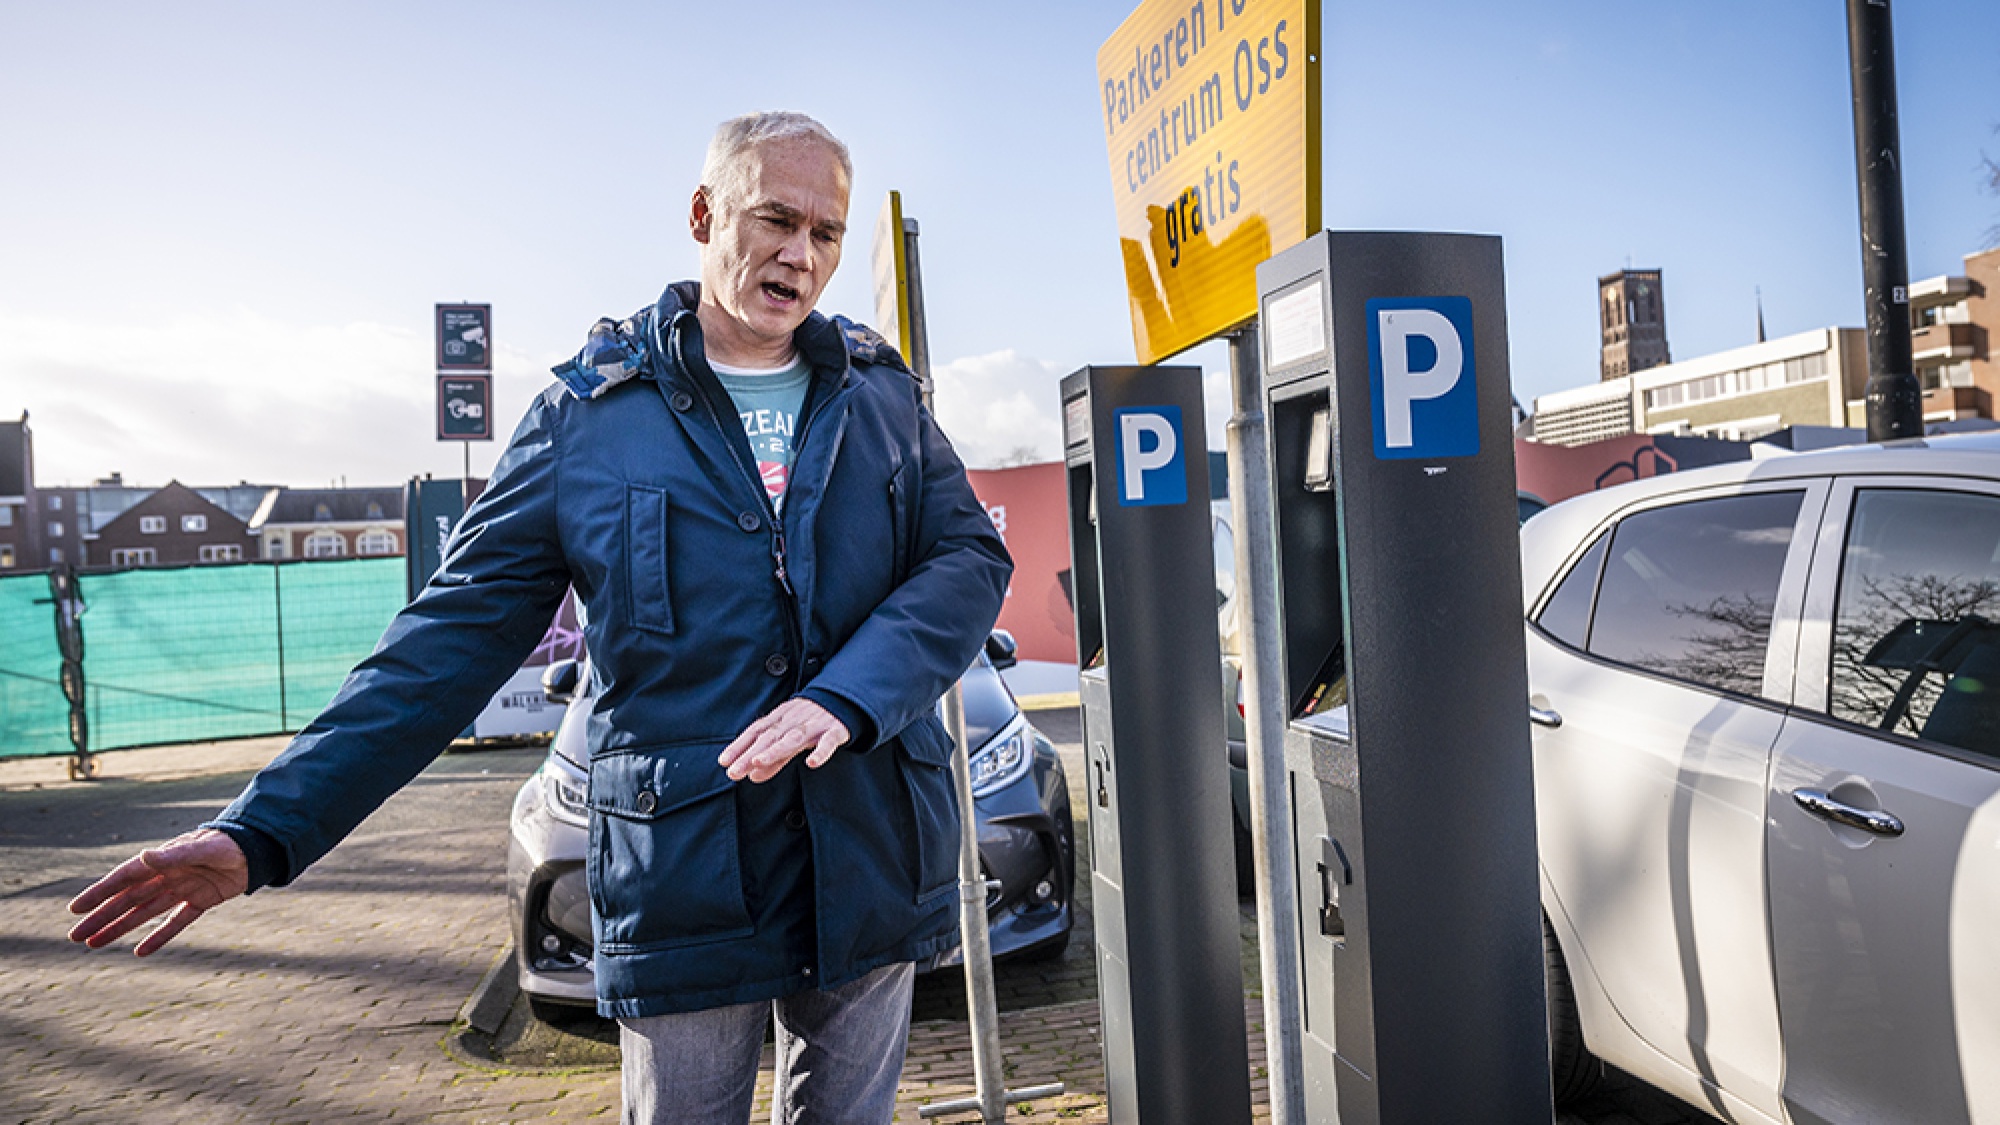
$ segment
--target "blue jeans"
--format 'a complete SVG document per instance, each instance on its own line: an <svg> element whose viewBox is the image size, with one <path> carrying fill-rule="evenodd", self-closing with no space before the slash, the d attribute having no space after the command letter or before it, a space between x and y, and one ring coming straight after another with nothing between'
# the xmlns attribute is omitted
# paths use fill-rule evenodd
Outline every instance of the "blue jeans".
<svg viewBox="0 0 2000 1125"><path fill-rule="evenodd" d="M748 1003L695 1012L620 1020L624 1125L748 1125L767 1018L775 1014L777 1062L772 1107L774 1125L886 1125L893 1117L896 1091L907 1047L914 968L909 962L886 966L830 991L809 991L771 1002Z"/></svg>

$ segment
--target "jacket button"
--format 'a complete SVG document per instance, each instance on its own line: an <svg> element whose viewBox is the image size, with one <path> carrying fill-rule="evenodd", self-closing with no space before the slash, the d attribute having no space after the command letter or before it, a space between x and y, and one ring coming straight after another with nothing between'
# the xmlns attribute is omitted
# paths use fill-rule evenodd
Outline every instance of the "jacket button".
<svg viewBox="0 0 2000 1125"><path fill-rule="evenodd" d="M784 821L787 828L795 831L803 829L806 825L806 818L802 811L793 808L785 814Z"/></svg>
<svg viewBox="0 0 2000 1125"><path fill-rule="evenodd" d="M760 527L762 521L757 513L746 510L740 514L737 521L741 529L746 532L756 532Z"/></svg>
<svg viewBox="0 0 2000 1125"><path fill-rule="evenodd" d="M774 654L768 657L764 665L765 669L769 675L776 677L784 675L789 670L789 662L783 654Z"/></svg>
<svg viewBox="0 0 2000 1125"><path fill-rule="evenodd" d="M687 391L675 391L670 396L669 401L672 408L678 412L684 412L690 409L694 403L692 397Z"/></svg>
<svg viewBox="0 0 2000 1125"><path fill-rule="evenodd" d="M635 806L640 815L649 815L657 808L657 797L651 790L642 790L635 799Z"/></svg>

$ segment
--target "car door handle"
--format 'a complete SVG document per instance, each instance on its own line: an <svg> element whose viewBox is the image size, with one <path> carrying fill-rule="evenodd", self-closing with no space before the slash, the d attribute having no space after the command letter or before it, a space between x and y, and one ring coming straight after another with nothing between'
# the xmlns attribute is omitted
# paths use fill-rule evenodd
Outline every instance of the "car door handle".
<svg viewBox="0 0 2000 1125"><path fill-rule="evenodd" d="M1561 727L1563 722L1562 716L1552 708L1538 707L1531 704L1528 707L1528 716L1532 723L1553 729Z"/></svg>
<svg viewBox="0 0 2000 1125"><path fill-rule="evenodd" d="M1892 838L1901 836L1905 831L1905 825L1899 818L1885 811L1863 809L1835 800L1824 791L1806 788L1792 790L1792 797L1801 808L1815 816L1877 835Z"/></svg>

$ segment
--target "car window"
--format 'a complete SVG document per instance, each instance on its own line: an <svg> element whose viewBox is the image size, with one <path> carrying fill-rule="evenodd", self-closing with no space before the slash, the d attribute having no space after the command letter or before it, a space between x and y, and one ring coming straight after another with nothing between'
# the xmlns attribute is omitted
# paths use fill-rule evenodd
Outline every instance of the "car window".
<svg viewBox="0 0 2000 1125"><path fill-rule="evenodd" d="M1754 695L1760 691L1778 585L1803 494L1792 490L1695 501L1641 512L1622 520L1614 530L1589 628L1587 651L1602 657L1734 693Z"/></svg>
<svg viewBox="0 0 2000 1125"><path fill-rule="evenodd" d="M1591 605L1602 563L1610 536L1599 537L1572 568L1545 605L1535 621L1550 635L1574 648L1584 648L1588 631Z"/></svg>
<svg viewBox="0 0 2000 1125"><path fill-rule="evenodd" d="M1836 717L1904 736L1920 737L1984 754L2000 755L2000 499L1978 494L1908 489L1857 490L1841 565L1829 686L1829 707Z"/></svg>

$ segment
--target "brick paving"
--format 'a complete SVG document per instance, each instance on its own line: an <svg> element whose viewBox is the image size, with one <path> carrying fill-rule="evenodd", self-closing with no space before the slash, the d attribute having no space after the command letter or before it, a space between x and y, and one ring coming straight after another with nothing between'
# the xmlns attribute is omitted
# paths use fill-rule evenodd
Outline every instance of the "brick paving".
<svg viewBox="0 0 2000 1125"><path fill-rule="evenodd" d="M141 964L122 947L91 953L64 941L66 899L137 847L173 834L213 814L281 743L254 741L107 754L98 782L68 782L58 761L0 763L0 996L0 1124L128 1122L569 1122L617 1120L617 1075L609 1066L550 1071L477 1065L445 1049L456 1013L505 946L504 849L508 809L521 781L541 759L538 748L448 754L291 888L241 899L203 920L167 950ZM1008 1119L1025 1124L1106 1121L1095 1001L1089 992L1091 951L1086 929L1060 960L1036 966L1002 965L1002 1034L1011 1085L1065 1081L1065 1095L1014 1107ZM896 1121L916 1123L918 1105L972 1094L970 1049L963 1023L931 1019L914 1025ZM1629 1081L1564 1125L1688 1125L1709 1120ZM1260 1005L1247 1000L1258 1120L1266 1121ZM1075 751L1074 712L1037 716L1052 736ZM958 978L947 972L924 983L936 1010L948 1009Z"/></svg>

